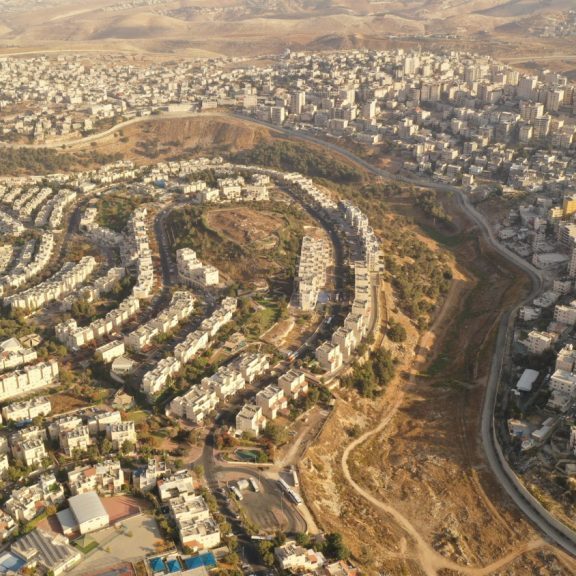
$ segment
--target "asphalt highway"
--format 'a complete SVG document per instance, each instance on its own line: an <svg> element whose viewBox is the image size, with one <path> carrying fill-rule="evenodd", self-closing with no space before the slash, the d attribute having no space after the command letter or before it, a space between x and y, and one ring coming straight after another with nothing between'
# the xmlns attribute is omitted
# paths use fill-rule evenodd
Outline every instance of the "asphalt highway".
<svg viewBox="0 0 576 576"><path fill-rule="evenodd" d="M323 140L301 131L290 130L239 115L236 116L280 132L289 139L309 142L345 157L375 175L405 183L457 194L458 201L462 209L477 226L480 233L493 250L527 274L531 281L532 286L529 295L512 310L502 312L492 363L489 381L486 389L482 411L481 430L482 441L487 460L492 471L503 489L526 516L548 539L576 557L576 533L554 517L530 494L507 463L504 457L496 435L494 416L502 366L507 350L514 319L519 308L536 297L543 289L544 279L542 273L525 260L509 250L497 241L490 226L483 215L476 210L463 190L458 187L397 175L375 167L346 149L334 143Z"/></svg>

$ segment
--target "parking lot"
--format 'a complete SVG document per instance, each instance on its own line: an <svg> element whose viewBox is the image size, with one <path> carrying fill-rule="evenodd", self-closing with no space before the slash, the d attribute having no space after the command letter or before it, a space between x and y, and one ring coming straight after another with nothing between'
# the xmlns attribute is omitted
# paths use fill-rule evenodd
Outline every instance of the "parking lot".
<svg viewBox="0 0 576 576"><path fill-rule="evenodd" d="M240 466L223 470L218 474L222 486L231 485L236 481L242 478L254 478L260 488L259 492L255 492L251 489L242 490L243 500L237 503L243 513L244 512L251 523L263 533L272 534L279 530L291 533L306 531L306 523L295 506L282 491L276 481L267 478L258 472L256 468L242 467Z"/></svg>

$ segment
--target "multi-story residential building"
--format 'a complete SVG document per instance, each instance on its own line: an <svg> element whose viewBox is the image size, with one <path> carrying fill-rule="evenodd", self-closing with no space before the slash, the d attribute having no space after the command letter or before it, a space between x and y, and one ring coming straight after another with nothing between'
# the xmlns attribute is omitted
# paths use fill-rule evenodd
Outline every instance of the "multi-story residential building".
<svg viewBox="0 0 576 576"><path fill-rule="evenodd" d="M157 485L161 502L166 502L183 494L193 494L195 489L193 478L190 475L187 470L182 470L157 481Z"/></svg>
<svg viewBox="0 0 576 576"><path fill-rule="evenodd" d="M121 356L125 353L125 344L123 340L114 340L101 346L96 349L95 354L96 358L104 363L109 364L115 359Z"/></svg>
<svg viewBox="0 0 576 576"><path fill-rule="evenodd" d="M27 522L33 519L39 514L48 506L57 506L64 502L65 498L63 486L57 482L54 474L50 473L41 476L36 484L20 488L13 490L10 497L6 503L6 510L16 521L23 522Z"/></svg>
<svg viewBox="0 0 576 576"><path fill-rule="evenodd" d="M95 340L100 340L120 330L124 324L125 324L137 314L140 309L140 303L138 299L133 296L130 296L122 301L116 309L107 313L105 317L94 321L89 325L85 327L79 327L76 320L72 319L61 323L55 327L56 337L69 348L74 350L91 343Z"/></svg>
<svg viewBox="0 0 576 576"><path fill-rule="evenodd" d="M308 382L305 375L301 370L291 369L287 372L278 378L278 385L283 391L286 398L290 400L295 400L302 395L305 395L308 391Z"/></svg>
<svg viewBox="0 0 576 576"><path fill-rule="evenodd" d="M551 376L549 385L551 390L559 392L561 394L576 398L576 374L557 369Z"/></svg>
<svg viewBox="0 0 576 576"><path fill-rule="evenodd" d="M87 279L94 270L96 266L96 260L91 256L85 256L77 264L67 263L55 274L48 280L29 289L14 295L4 298L4 304L16 309L35 310L70 293Z"/></svg>
<svg viewBox="0 0 576 576"><path fill-rule="evenodd" d="M245 432L253 434L257 437L265 427L267 422L262 410L261 406L254 404L245 404L236 416L236 430L240 432Z"/></svg>
<svg viewBox="0 0 576 576"><path fill-rule="evenodd" d="M328 342L324 342L315 350L315 355L321 368L327 372L333 372L341 367L343 363L343 357L339 346L331 344Z"/></svg>
<svg viewBox="0 0 576 576"><path fill-rule="evenodd" d="M311 549L306 549L298 545L294 541L290 541L274 549L274 554L280 566L283 570L287 570L294 573L307 572L313 572L321 568L327 562L322 554Z"/></svg>
<svg viewBox="0 0 576 576"><path fill-rule="evenodd" d="M244 378L248 383L252 383L257 378L269 369L269 359L267 355L256 353L245 353L239 357L237 361L233 365L238 368L238 369Z"/></svg>
<svg viewBox="0 0 576 576"><path fill-rule="evenodd" d="M203 319L200 329L189 333L184 341L174 348L174 356L168 356L159 361L155 368L144 375L142 382L142 389L148 396L152 396L160 392L166 385L169 379L178 373L184 365L193 359L198 353L209 345L210 341L222 327L232 319L237 306L237 299L228 297L223 299L220 305L209 318Z"/></svg>
<svg viewBox="0 0 576 576"><path fill-rule="evenodd" d="M555 368L557 370L561 370L565 372L571 373L576 371L576 351L572 344L566 344L560 351L556 359Z"/></svg>
<svg viewBox="0 0 576 576"><path fill-rule="evenodd" d="M31 439L29 440L25 440L13 446L13 454L16 460L22 462L26 467L33 468L42 465L44 461L48 456L43 440L39 439Z"/></svg>
<svg viewBox="0 0 576 576"><path fill-rule="evenodd" d="M37 358L37 353L35 349L23 347L19 341L13 337L0 344L0 371L14 369L20 366L34 362Z"/></svg>
<svg viewBox="0 0 576 576"><path fill-rule="evenodd" d="M341 326L332 334L332 344L339 346L344 361L350 360L354 351L358 344L358 339L353 329L348 328Z"/></svg>
<svg viewBox="0 0 576 576"><path fill-rule="evenodd" d="M168 474L168 470L165 462L154 459L150 459L146 467L133 471L133 482L135 490L146 493L155 488L158 480Z"/></svg>
<svg viewBox="0 0 576 576"><path fill-rule="evenodd" d="M2 415L5 421L11 420L14 421L31 420L38 416L46 416L50 413L52 408L49 398L41 396L24 401L11 403L2 408Z"/></svg>
<svg viewBox="0 0 576 576"><path fill-rule="evenodd" d="M208 265L204 265L198 258L194 250L188 248L178 249L176 254L177 260L177 266L179 277L184 283L193 286L203 289L212 286L216 286L219 282L219 272L214 266Z"/></svg>
<svg viewBox="0 0 576 576"><path fill-rule="evenodd" d="M50 422L47 428L48 434L51 440L58 440L63 433L77 429L83 425L83 419L80 415L74 414L68 414L70 415L61 416Z"/></svg>
<svg viewBox="0 0 576 576"><path fill-rule="evenodd" d="M124 472L119 461L113 460L107 460L94 466L77 468L68 472L68 482L72 495L80 494L95 491L102 495L112 495L121 492L126 482Z"/></svg>
<svg viewBox="0 0 576 576"><path fill-rule="evenodd" d="M329 247L326 241L322 239L315 239L306 235L302 241L299 266L297 280L297 289L294 296L294 305L304 310L313 310L316 306L317 301L321 290L326 283L326 275L327 267L330 261L330 252Z"/></svg>
<svg viewBox="0 0 576 576"><path fill-rule="evenodd" d="M109 424L106 429L107 438L112 442L114 449L119 450L124 448L125 443L136 444L137 440L135 425L134 421L125 421L120 423Z"/></svg>
<svg viewBox="0 0 576 576"><path fill-rule="evenodd" d="M528 335L526 346L529 352L536 355L541 354L551 349L556 341L558 336L554 333L542 332L533 329Z"/></svg>
<svg viewBox="0 0 576 576"><path fill-rule="evenodd" d="M211 516L209 509L203 497L189 493L180 495L169 500L170 513L176 524L180 541L182 545L196 550L212 548L218 546L221 540L220 533L218 525Z"/></svg>
<svg viewBox="0 0 576 576"><path fill-rule="evenodd" d="M20 370L0 375L0 401L5 401L12 398L33 392L51 385L57 382L59 373L59 368L57 360L49 360L49 361L27 366Z"/></svg>
<svg viewBox="0 0 576 576"><path fill-rule="evenodd" d="M91 442L88 426L80 426L71 430L65 430L60 432L59 439L61 449L67 456L71 456L77 452L85 452L88 448Z"/></svg>
<svg viewBox="0 0 576 576"><path fill-rule="evenodd" d="M574 301L568 305L556 305L554 311L554 320L560 323L572 326L576 324L576 301Z"/></svg>
<svg viewBox="0 0 576 576"><path fill-rule="evenodd" d="M90 415L87 421L87 425L91 436L97 436L95 435L106 433L108 426L122 423L122 417L120 411L104 411Z"/></svg>
<svg viewBox="0 0 576 576"><path fill-rule="evenodd" d="M273 420L279 415L277 413L287 409L288 402L283 390L277 386L271 384L256 394L255 400L256 404L262 409L263 416L268 420Z"/></svg>
<svg viewBox="0 0 576 576"><path fill-rule="evenodd" d="M176 397L172 400L169 406L168 413L175 416L186 419L196 424L201 424L216 407L219 401L218 395L212 386L203 383L192 387L185 395Z"/></svg>

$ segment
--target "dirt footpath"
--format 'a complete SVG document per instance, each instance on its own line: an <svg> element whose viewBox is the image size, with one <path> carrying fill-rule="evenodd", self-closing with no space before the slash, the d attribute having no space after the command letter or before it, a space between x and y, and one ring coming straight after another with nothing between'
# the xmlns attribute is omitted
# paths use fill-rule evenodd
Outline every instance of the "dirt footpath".
<svg viewBox="0 0 576 576"><path fill-rule="evenodd" d="M547 575L576 573L576 565L570 557L548 546L522 517L501 490L486 467L479 435L482 400L491 357L491 346L500 312L519 299L527 287L526 280L506 263L491 253L464 221L460 221L460 240L452 247L457 263L456 280L434 325L415 346L395 350L403 358L400 375L376 404L366 401L347 391L342 391L334 414L315 446L309 450L301 467L301 477L307 501L323 529L342 531L354 555L370 574L383 573L398 575L472 574ZM356 439L352 431L359 427L365 433Z"/></svg>

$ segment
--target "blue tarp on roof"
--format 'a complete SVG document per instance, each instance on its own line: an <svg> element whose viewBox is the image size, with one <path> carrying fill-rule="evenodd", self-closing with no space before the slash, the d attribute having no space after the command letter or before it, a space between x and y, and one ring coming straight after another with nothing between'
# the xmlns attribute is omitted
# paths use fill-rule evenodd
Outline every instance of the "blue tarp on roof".
<svg viewBox="0 0 576 576"><path fill-rule="evenodd" d="M154 558L149 561L149 562L151 568L154 573L161 572L165 572L166 570L166 566L164 562L161 558Z"/></svg>
<svg viewBox="0 0 576 576"><path fill-rule="evenodd" d="M209 552L204 554L194 557L186 559L184 562L187 569L191 569L203 567L211 568L217 566L217 563L213 553Z"/></svg>

